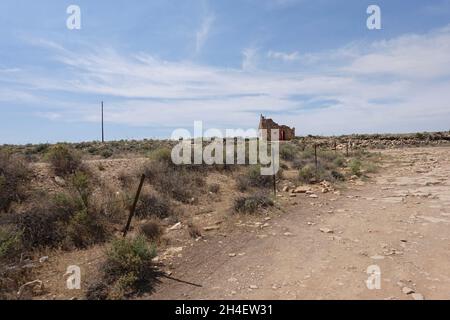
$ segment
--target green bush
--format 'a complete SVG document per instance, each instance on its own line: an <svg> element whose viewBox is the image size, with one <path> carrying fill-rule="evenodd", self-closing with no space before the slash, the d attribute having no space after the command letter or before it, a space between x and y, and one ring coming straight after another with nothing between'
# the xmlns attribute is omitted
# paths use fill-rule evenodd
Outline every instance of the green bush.
<svg viewBox="0 0 450 320"><path fill-rule="evenodd" d="M1 226L0 231L0 259L5 260L15 256L16 255L22 251L21 232L15 232Z"/></svg>
<svg viewBox="0 0 450 320"><path fill-rule="evenodd" d="M79 170L82 164L81 156L74 150L67 146L62 144L57 144L50 148L47 154L47 158L51 165L56 175L60 175L63 176L74 173Z"/></svg>
<svg viewBox="0 0 450 320"><path fill-rule="evenodd" d="M315 168L311 165L307 164L299 170L299 180L304 183L310 183L310 181L315 177L316 171L315 173Z"/></svg>
<svg viewBox="0 0 450 320"><path fill-rule="evenodd" d="M297 148L294 145L290 144L282 144L280 147L280 158L287 161L293 161L295 158L298 152Z"/></svg>
<svg viewBox="0 0 450 320"><path fill-rule="evenodd" d="M73 186L78 193L86 208L88 205L88 199L91 194L90 179L88 175L84 172L78 171L71 177L71 181Z"/></svg>
<svg viewBox="0 0 450 320"><path fill-rule="evenodd" d="M356 159L352 159L350 163L349 162L349 167L352 174L355 175L360 176L361 174L361 165L362 165L360 160Z"/></svg>
<svg viewBox="0 0 450 320"><path fill-rule="evenodd" d="M65 232L66 236L65 241L65 245L69 247L73 246L77 248L85 248L96 243L104 242L107 238L107 232L103 222L99 220L99 216L91 213L91 214L86 210L81 210L74 215L70 220L68 224Z"/></svg>
<svg viewBox="0 0 450 320"><path fill-rule="evenodd" d="M108 298L113 299L120 299L134 293L138 293L149 288L155 279L156 273L153 267L152 259L156 256L156 250L154 246L149 247L144 237L140 236L132 240L126 239L118 239L113 241L111 247L107 250L106 257L106 261L102 268L104 276L104 281L110 286L110 290L108 294Z"/></svg>
<svg viewBox="0 0 450 320"><path fill-rule="evenodd" d="M154 161L163 162L168 164L172 164L171 153L171 149L163 147L162 147L152 151L149 155L149 158Z"/></svg>

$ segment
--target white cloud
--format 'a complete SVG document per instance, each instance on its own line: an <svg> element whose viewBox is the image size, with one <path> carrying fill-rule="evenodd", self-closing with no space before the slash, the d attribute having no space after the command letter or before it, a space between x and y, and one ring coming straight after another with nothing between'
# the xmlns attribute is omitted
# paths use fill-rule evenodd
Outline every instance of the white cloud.
<svg viewBox="0 0 450 320"><path fill-rule="evenodd" d="M291 53L279 52L273 51L269 51L267 55L268 55L269 58L277 59L285 61L294 61L299 59L299 53L296 51Z"/></svg>
<svg viewBox="0 0 450 320"><path fill-rule="evenodd" d="M242 53L243 57L242 64L242 69L247 71L256 69L257 65L258 55L258 50L255 48L245 48Z"/></svg>
<svg viewBox="0 0 450 320"><path fill-rule="evenodd" d="M207 40L210 32L210 30L215 19L215 15L209 14L204 19L202 23L201 28L197 31L196 36L196 53L199 53Z"/></svg>

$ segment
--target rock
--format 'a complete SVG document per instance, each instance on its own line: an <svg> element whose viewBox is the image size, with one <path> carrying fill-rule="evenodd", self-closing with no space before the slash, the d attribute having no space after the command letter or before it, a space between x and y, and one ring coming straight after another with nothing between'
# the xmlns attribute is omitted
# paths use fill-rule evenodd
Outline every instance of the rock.
<svg viewBox="0 0 450 320"><path fill-rule="evenodd" d="M181 252L183 249L183 247L172 247L168 249L167 249L164 254L165 255L167 256L171 256Z"/></svg>
<svg viewBox="0 0 450 320"><path fill-rule="evenodd" d="M412 289L408 287L403 287L402 290L403 293L408 295L409 294L415 293L416 292Z"/></svg>
<svg viewBox="0 0 450 320"><path fill-rule="evenodd" d="M357 175L353 175L349 178L352 180L357 180L358 178L358 176Z"/></svg>
<svg viewBox="0 0 450 320"><path fill-rule="evenodd" d="M258 287L257 285L256 285L250 285L249 288L254 290L259 288Z"/></svg>
<svg viewBox="0 0 450 320"><path fill-rule="evenodd" d="M286 232L282 235L287 236L293 236L293 234L289 232Z"/></svg>
<svg viewBox="0 0 450 320"><path fill-rule="evenodd" d="M66 184L66 182L62 177L56 176L55 175L54 179L57 184L62 187L64 187Z"/></svg>
<svg viewBox="0 0 450 320"><path fill-rule="evenodd" d="M309 197L312 198L317 198L319 197L315 194L310 194Z"/></svg>
<svg viewBox="0 0 450 320"><path fill-rule="evenodd" d="M220 229L220 227L216 225L217 226L208 226L203 228L204 231L211 231Z"/></svg>
<svg viewBox="0 0 450 320"><path fill-rule="evenodd" d="M424 298L422 294L418 293L412 293L411 295L414 300L424 300Z"/></svg>
<svg viewBox="0 0 450 320"><path fill-rule="evenodd" d="M335 232L331 229L327 228L320 228L319 230L324 233L333 233Z"/></svg>
<svg viewBox="0 0 450 320"><path fill-rule="evenodd" d="M236 253L229 253L228 256L231 257L236 257Z"/></svg>
<svg viewBox="0 0 450 320"><path fill-rule="evenodd" d="M182 224L183 223L179 222L177 223L168 229L169 231L180 230L182 228Z"/></svg>
<svg viewBox="0 0 450 320"><path fill-rule="evenodd" d="M39 261L41 263L47 262L49 259L49 257L48 256L44 256L40 258Z"/></svg>
<svg viewBox="0 0 450 320"><path fill-rule="evenodd" d="M294 193L292 193L288 196L293 197L291 198L298 196Z"/></svg>
<svg viewBox="0 0 450 320"><path fill-rule="evenodd" d="M284 186L286 187L283 187L282 191L284 192L288 192L289 191L289 187L288 186Z"/></svg>
<svg viewBox="0 0 450 320"><path fill-rule="evenodd" d="M310 187L300 186L296 188L291 192L294 193L306 193L312 189Z"/></svg>

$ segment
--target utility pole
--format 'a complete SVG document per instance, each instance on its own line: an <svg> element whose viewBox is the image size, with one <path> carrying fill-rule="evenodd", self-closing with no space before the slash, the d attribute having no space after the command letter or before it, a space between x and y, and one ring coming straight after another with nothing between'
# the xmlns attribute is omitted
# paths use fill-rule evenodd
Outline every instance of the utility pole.
<svg viewBox="0 0 450 320"><path fill-rule="evenodd" d="M102 134L102 143L104 143L104 111L103 100L101 103L101 118Z"/></svg>

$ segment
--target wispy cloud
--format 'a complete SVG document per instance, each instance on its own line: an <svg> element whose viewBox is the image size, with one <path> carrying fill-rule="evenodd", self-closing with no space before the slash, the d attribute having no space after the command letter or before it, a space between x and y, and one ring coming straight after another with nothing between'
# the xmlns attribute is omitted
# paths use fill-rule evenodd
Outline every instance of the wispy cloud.
<svg viewBox="0 0 450 320"><path fill-rule="evenodd" d="M215 20L215 16L212 14L208 14L204 19L200 28L196 33L196 53L199 53L207 40L210 33L210 30Z"/></svg>
<svg viewBox="0 0 450 320"><path fill-rule="evenodd" d="M242 53L243 57L242 64L242 69L247 71L256 69L257 64L258 54L258 50L255 48L245 48Z"/></svg>
<svg viewBox="0 0 450 320"><path fill-rule="evenodd" d="M294 61L299 59L299 54L297 51L290 53L281 52L273 51L269 51L267 55L269 58L282 60L285 61Z"/></svg>

